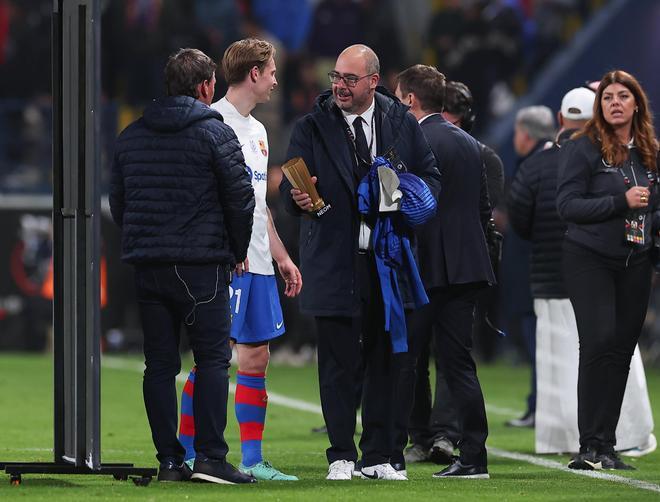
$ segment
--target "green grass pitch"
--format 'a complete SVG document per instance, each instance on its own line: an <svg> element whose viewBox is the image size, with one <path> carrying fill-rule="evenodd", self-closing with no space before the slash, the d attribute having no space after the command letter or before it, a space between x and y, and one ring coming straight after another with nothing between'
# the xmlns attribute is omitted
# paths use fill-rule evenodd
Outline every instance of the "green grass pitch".
<svg viewBox="0 0 660 502"><path fill-rule="evenodd" d="M660 472L660 451L629 462L638 467L636 471L616 473L618 481L586 477L529 462L530 457L507 458L509 452L566 465L568 456L534 456L533 431L505 428L504 421L522 410L529 379L529 369L499 365L479 367L479 372L489 412L490 435L488 440L490 480L438 480L430 476L440 468L432 464L408 465L410 482L387 482L355 479L349 482L325 481L327 437L309 432L311 428L322 424L322 417L313 410L303 411L272 402L269 406L264 443L265 458L284 471L298 475L302 480L296 483L261 482L250 486L228 486L186 483L152 483L146 487L136 487L130 482L115 481L111 476L84 476L24 475L21 486L10 486L8 475L0 476L0 500L151 500L155 501L220 500L361 500L422 500L440 499L450 501L495 500L555 501L560 500L660 500ZM52 461L52 361L49 355L0 354L0 461ZM107 462L129 462L141 467L157 467L141 395L140 358L107 357L102 370L102 461ZM318 405L318 385L315 367L296 368L273 366L269 369L268 390L273 393ZM230 397L227 437L230 447L229 460L237 465L240 460L238 433ZM648 370L647 375L656 424L660 416L660 370ZM640 483L626 484L622 477L649 483L651 489L644 489Z"/></svg>

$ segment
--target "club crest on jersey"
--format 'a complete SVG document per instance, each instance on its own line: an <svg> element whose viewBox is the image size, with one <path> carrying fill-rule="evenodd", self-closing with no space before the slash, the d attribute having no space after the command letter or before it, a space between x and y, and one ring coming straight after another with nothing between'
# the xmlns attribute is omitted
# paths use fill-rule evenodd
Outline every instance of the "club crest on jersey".
<svg viewBox="0 0 660 502"><path fill-rule="evenodd" d="M249 143L251 148L252 152L256 154L258 152L258 148L254 140L250 139Z"/></svg>
<svg viewBox="0 0 660 502"><path fill-rule="evenodd" d="M266 148L265 141L263 140L259 140L259 147L261 151L261 152L264 156L268 156L268 152Z"/></svg>

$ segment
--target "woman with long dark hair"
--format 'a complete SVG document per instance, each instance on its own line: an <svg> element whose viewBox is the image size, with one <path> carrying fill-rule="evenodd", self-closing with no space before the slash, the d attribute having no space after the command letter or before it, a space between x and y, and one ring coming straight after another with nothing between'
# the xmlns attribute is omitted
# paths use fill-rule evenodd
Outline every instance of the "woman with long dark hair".
<svg viewBox="0 0 660 502"><path fill-rule="evenodd" d="M557 206L559 214L568 224L563 251L564 281L576 315L580 343L578 389L578 424L580 435L580 452L568 465L574 469L633 469L621 461L614 451L616 429L632 356L645 318L651 285L651 247L659 226L658 163L658 144L646 95L637 80L626 71L617 70L606 73L597 89L593 117L562 149L559 172Z"/></svg>

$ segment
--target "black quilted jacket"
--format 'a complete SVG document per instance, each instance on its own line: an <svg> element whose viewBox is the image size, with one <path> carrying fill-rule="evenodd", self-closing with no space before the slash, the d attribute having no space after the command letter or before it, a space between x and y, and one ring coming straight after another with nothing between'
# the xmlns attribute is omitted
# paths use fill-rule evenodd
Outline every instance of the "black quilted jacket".
<svg viewBox="0 0 660 502"><path fill-rule="evenodd" d="M113 164L110 203L113 219L122 229L122 260L131 263L215 263L232 264L245 259L251 235L254 204L254 194L239 143L232 129L223 122L221 114L192 97L176 96L154 101L146 110L142 118L128 126L117 139Z"/></svg>
<svg viewBox="0 0 660 502"><path fill-rule="evenodd" d="M561 220L556 210L557 190L557 181L559 165L560 146L555 144L548 149L539 151L525 160L516 172L507 200L509 219L514 231L521 237L532 242L531 269L531 286L532 296L536 298L566 298L567 294L563 284L561 263L562 259L562 245L567 224ZM567 131L560 136L560 143L569 138L572 131Z"/></svg>

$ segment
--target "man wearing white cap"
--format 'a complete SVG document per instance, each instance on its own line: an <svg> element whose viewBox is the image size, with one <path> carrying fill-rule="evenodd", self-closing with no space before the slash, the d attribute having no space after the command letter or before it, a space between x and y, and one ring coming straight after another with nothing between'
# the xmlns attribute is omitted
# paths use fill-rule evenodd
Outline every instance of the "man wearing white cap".
<svg viewBox="0 0 660 502"><path fill-rule="evenodd" d="M559 218L556 208L557 175L561 145L567 140L592 117L595 94L590 88L582 87L570 90L563 98L558 116L560 129L555 143L527 159L517 171L507 201L511 226L520 236L532 242L531 283L535 313L537 317L536 334L537 396L535 432L537 453L577 452L579 448L579 436L577 422L578 335L574 312L563 283L561 270L562 244L566 226ZM655 449L655 438L652 433L653 423L641 358L637 349L631 363L631 369L617 432L617 450L630 449L631 454L644 454Z"/></svg>

